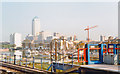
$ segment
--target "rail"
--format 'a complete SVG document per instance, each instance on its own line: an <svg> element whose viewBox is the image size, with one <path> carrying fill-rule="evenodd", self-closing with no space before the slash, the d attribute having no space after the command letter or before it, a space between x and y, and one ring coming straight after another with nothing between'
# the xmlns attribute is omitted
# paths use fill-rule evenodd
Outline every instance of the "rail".
<svg viewBox="0 0 120 74"><path fill-rule="evenodd" d="M35 56L31 57L18 55L10 55L12 54L9 55L5 54L1 54L0 57L1 55L0 60L2 62L7 63L15 65L23 66L27 68L37 69L41 70L45 70L49 67L50 63L49 65L49 59L39 58L33 57Z"/></svg>

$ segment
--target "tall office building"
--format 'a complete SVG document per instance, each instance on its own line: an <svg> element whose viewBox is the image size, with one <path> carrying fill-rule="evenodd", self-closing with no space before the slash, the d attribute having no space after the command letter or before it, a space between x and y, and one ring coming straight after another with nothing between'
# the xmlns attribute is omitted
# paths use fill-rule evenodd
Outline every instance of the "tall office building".
<svg viewBox="0 0 120 74"><path fill-rule="evenodd" d="M37 16L33 18L32 23L32 35L35 36L39 34L40 30L40 20Z"/></svg>
<svg viewBox="0 0 120 74"><path fill-rule="evenodd" d="M21 35L22 34L16 33L12 34L10 36L10 43L11 45L15 44L16 47L21 47L22 46L21 42L22 44Z"/></svg>

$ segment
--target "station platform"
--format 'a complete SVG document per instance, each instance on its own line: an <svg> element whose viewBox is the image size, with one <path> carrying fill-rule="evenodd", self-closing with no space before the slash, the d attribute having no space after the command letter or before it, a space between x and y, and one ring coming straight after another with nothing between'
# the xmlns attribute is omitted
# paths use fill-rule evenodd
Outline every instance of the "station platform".
<svg viewBox="0 0 120 74"><path fill-rule="evenodd" d="M80 65L81 70L82 68L86 69L84 68L89 69L100 71L112 72L116 73L120 73L120 65L113 65L101 64L95 64L91 65Z"/></svg>

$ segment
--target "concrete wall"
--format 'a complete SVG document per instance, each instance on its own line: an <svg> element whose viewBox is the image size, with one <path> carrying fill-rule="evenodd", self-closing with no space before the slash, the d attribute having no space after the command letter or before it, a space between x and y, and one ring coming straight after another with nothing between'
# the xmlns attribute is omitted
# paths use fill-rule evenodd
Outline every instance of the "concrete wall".
<svg viewBox="0 0 120 74"><path fill-rule="evenodd" d="M118 65L119 63L118 55L108 54L109 55L104 55L104 60L103 60L105 64L107 64Z"/></svg>

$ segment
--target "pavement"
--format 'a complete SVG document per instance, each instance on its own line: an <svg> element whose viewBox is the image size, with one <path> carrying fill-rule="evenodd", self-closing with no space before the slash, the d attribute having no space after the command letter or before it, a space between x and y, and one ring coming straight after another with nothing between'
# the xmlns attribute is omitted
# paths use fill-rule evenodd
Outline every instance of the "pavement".
<svg viewBox="0 0 120 74"><path fill-rule="evenodd" d="M101 64L94 64L92 65L81 65L80 67L92 69L101 70L107 71L116 72L120 73L120 65L113 65Z"/></svg>

